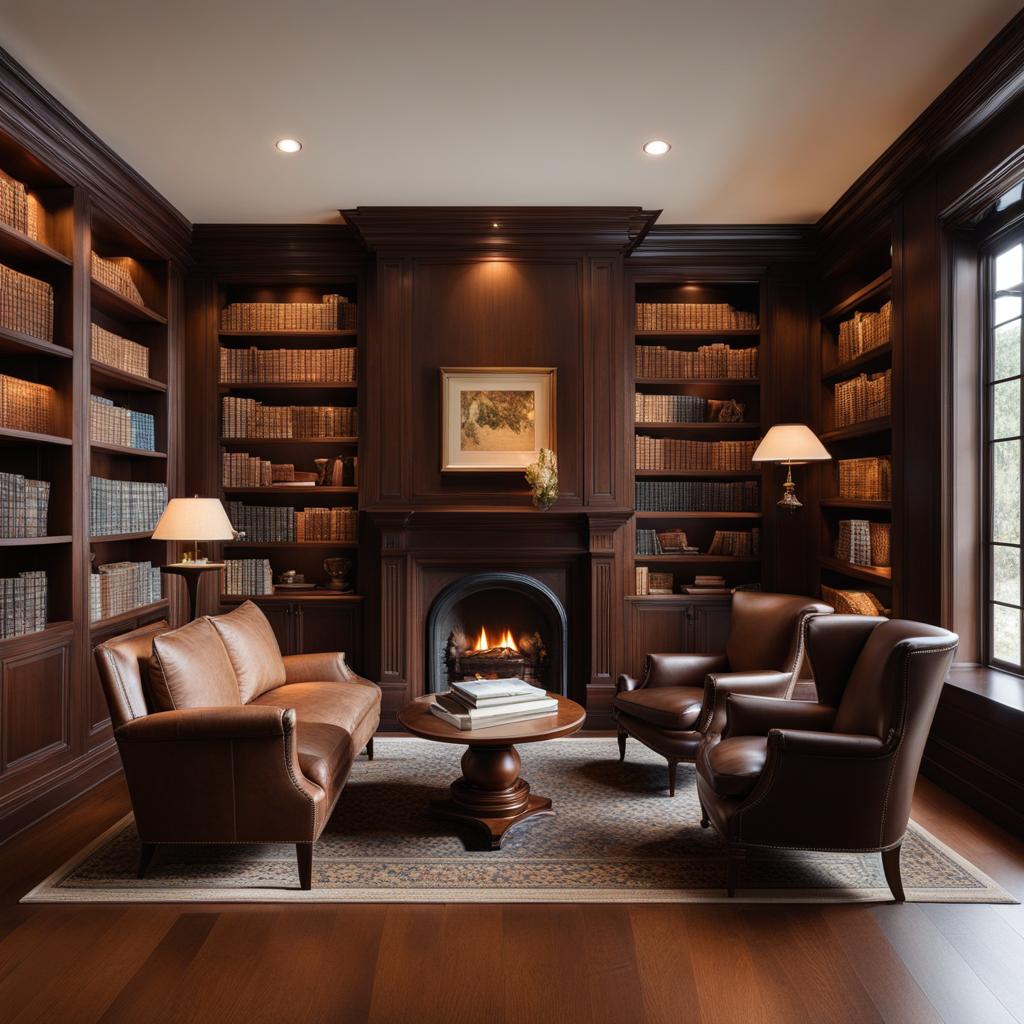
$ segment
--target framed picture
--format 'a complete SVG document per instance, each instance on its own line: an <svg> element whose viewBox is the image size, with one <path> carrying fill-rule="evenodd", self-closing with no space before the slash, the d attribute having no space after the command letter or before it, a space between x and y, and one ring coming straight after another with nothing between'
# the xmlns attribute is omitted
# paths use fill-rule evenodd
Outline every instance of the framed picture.
<svg viewBox="0 0 1024 1024"><path fill-rule="evenodd" d="M447 367L441 369L442 409L442 472L487 472L520 471L537 459L540 448L555 448L555 368Z"/></svg>

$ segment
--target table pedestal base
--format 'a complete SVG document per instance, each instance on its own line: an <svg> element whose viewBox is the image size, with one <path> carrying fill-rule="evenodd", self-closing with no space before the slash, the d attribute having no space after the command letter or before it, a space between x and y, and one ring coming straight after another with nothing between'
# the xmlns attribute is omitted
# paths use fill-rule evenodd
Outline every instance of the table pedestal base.
<svg viewBox="0 0 1024 1024"><path fill-rule="evenodd" d="M500 849L504 837L511 828L529 817L553 814L551 799L531 794L529 784L518 776L522 761L512 744L505 746L468 746L462 758L463 777L451 784L449 798L431 801L431 810L434 815L471 826L484 838L486 849L493 851Z"/></svg>

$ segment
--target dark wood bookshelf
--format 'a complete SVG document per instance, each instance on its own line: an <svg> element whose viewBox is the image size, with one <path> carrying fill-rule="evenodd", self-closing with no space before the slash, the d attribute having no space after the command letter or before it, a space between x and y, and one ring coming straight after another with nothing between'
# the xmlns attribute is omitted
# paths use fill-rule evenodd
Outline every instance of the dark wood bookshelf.
<svg viewBox="0 0 1024 1024"><path fill-rule="evenodd" d="M749 329L725 329L721 330L703 329L681 330L635 330L634 335L636 339L676 338L693 338L705 340L713 340L719 338L760 338L760 328L751 328Z"/></svg>
<svg viewBox="0 0 1024 1024"><path fill-rule="evenodd" d="M820 503L823 507L833 509L853 509L869 511L873 510L880 511L891 511L893 504L889 501L875 501L863 499L837 498L821 498Z"/></svg>
<svg viewBox="0 0 1024 1024"><path fill-rule="evenodd" d="M34 443L70 447L73 443L72 438L63 436L21 430L5 427L0 427L0 445L8 446L29 443Z"/></svg>
<svg viewBox="0 0 1024 1024"><path fill-rule="evenodd" d="M222 382L217 387L222 391L236 390L251 391L314 391L337 390L357 390L359 385L355 382L293 382L271 383L247 383L239 381Z"/></svg>
<svg viewBox="0 0 1024 1024"><path fill-rule="evenodd" d="M246 438L220 437L220 444L224 446L269 445L318 445L349 446L358 444L358 437L350 436L339 436L335 437L300 437L266 438L244 437Z"/></svg>
<svg viewBox="0 0 1024 1024"><path fill-rule="evenodd" d="M332 548L353 550L358 548L358 541L321 540L313 541L276 541L236 540L223 542L224 548L263 548L280 549L303 548Z"/></svg>
<svg viewBox="0 0 1024 1024"><path fill-rule="evenodd" d="M356 338L359 333L356 329L337 329L333 330L305 331L299 330L266 330L262 331L240 330L220 330L218 335L222 338L261 338L289 340L344 338Z"/></svg>
<svg viewBox="0 0 1024 1024"><path fill-rule="evenodd" d="M74 354L70 348L18 331L7 328L0 327L0 353L12 355L46 356L64 359L72 359Z"/></svg>
<svg viewBox="0 0 1024 1024"><path fill-rule="evenodd" d="M95 631L103 631L119 625L127 625L132 623L137 619L158 612L167 610L169 606L169 598L163 598L161 600L137 607L116 615L96 620L90 621L90 630Z"/></svg>
<svg viewBox="0 0 1024 1024"><path fill-rule="evenodd" d="M275 603L286 604L298 602L322 603L358 603L364 600L363 595L352 593L334 593L324 590L314 590L312 591L291 591L261 595L220 594L220 600L226 604L239 604L250 600L256 603Z"/></svg>
<svg viewBox="0 0 1024 1024"><path fill-rule="evenodd" d="M833 322L849 318L860 309L873 305L876 299L887 296L891 289L892 277L892 270L888 269L823 313L821 319L826 322Z"/></svg>
<svg viewBox="0 0 1024 1024"><path fill-rule="evenodd" d="M761 560L760 555L742 556L714 555L707 554L685 555L664 554L660 555L644 555L637 553L634 560L639 564L655 563L676 564L711 564L716 563L759 564Z"/></svg>
<svg viewBox="0 0 1024 1024"><path fill-rule="evenodd" d="M712 378L682 378L670 377L664 378L642 377L635 377L635 383L639 385L675 386L680 385L723 385L731 387L760 387L760 379L747 377L735 378L716 377Z"/></svg>
<svg viewBox="0 0 1024 1024"><path fill-rule="evenodd" d="M891 567L870 567L857 565L832 557L822 556L819 560L822 568L844 576L877 584L891 585L892 579L892 572Z"/></svg>
<svg viewBox="0 0 1024 1024"><path fill-rule="evenodd" d="M150 323L167 325L167 318L149 307L138 303L101 283L91 278L91 299L93 308L115 319L127 324Z"/></svg>
<svg viewBox="0 0 1024 1024"><path fill-rule="evenodd" d="M637 511L635 515L637 519L652 520L693 519L697 520L704 519L746 519L757 520L763 517L763 512L737 511Z"/></svg>
<svg viewBox="0 0 1024 1024"><path fill-rule="evenodd" d="M828 431L820 435L820 440L825 444L857 439L888 432L892 428L891 417L884 417L858 423Z"/></svg>
<svg viewBox="0 0 1024 1024"><path fill-rule="evenodd" d="M92 381L96 384L117 390L136 390L141 391L164 392L168 391L168 385L161 381L148 377L144 377L121 370L94 359L90 361Z"/></svg>
<svg viewBox="0 0 1024 1024"><path fill-rule="evenodd" d="M760 423L743 421L729 423L723 422L695 422L691 423L683 422L663 422L635 421L635 428L638 433L650 432L669 433L692 433L712 435L727 433L731 431L741 431L755 433L760 433L761 429Z"/></svg>
<svg viewBox="0 0 1024 1024"><path fill-rule="evenodd" d="M855 359L837 365L822 372L822 380L832 383L856 376L861 373L887 369L891 365L892 357L892 347L891 342L884 345L878 346L863 353Z"/></svg>
<svg viewBox="0 0 1024 1024"><path fill-rule="evenodd" d="M43 269L55 267L69 267L73 264L71 259L43 242L32 238L0 221L0 262L29 273Z"/></svg>
<svg viewBox="0 0 1024 1024"><path fill-rule="evenodd" d="M755 468L750 470L635 470L635 478L640 479L757 479L761 478L761 472Z"/></svg>
<svg viewBox="0 0 1024 1024"><path fill-rule="evenodd" d="M68 544L72 543L73 539L72 535L49 535L40 537L10 538L0 538L0 547L23 547L41 545L51 545Z"/></svg>
<svg viewBox="0 0 1024 1024"><path fill-rule="evenodd" d="M94 450L133 457L166 460L168 456L165 452L153 451L103 442L91 441L89 446Z"/></svg>
<svg viewBox="0 0 1024 1024"><path fill-rule="evenodd" d="M90 536L89 540L91 544L115 543L116 542L140 540L152 540L152 530L126 533L103 535L94 535Z"/></svg>

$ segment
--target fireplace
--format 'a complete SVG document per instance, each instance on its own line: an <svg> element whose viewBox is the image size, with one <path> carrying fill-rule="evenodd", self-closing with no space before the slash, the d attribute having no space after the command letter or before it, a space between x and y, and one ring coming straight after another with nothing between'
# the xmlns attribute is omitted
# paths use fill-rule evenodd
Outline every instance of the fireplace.
<svg viewBox="0 0 1024 1024"><path fill-rule="evenodd" d="M433 601L426 624L428 692L444 692L451 682L470 678L501 678L517 676L550 691L565 694L567 682L567 617L562 601L542 581L525 574L506 572L485 572L464 576L445 587Z"/></svg>

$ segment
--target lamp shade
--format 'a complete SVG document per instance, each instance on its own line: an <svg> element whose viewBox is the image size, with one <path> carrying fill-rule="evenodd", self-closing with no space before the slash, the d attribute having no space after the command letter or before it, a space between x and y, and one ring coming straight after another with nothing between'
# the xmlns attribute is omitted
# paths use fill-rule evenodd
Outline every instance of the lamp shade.
<svg viewBox="0 0 1024 1024"><path fill-rule="evenodd" d="M213 541L234 539L235 533L219 498L171 498L152 535L154 540L175 541Z"/></svg>
<svg viewBox="0 0 1024 1024"><path fill-rule="evenodd" d="M802 424L779 424L770 428L763 438L752 456L752 462L803 464L804 463L830 460L831 456L810 428Z"/></svg>

